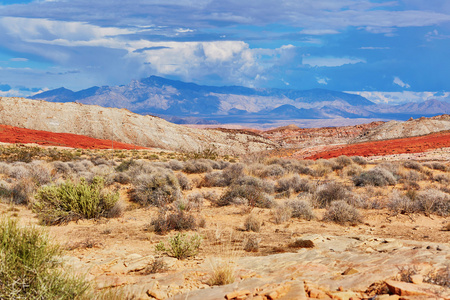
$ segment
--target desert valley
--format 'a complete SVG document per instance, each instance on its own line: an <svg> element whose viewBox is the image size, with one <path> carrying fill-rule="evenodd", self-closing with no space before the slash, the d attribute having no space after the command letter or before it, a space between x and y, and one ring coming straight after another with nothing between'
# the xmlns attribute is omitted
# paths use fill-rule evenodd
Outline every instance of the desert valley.
<svg viewBox="0 0 450 300"><path fill-rule="evenodd" d="M423 300L450 300L450 34L450 0L105 0L0 0L0 300Z"/></svg>
<svg viewBox="0 0 450 300"><path fill-rule="evenodd" d="M294 125L268 129L195 128L171 123L158 117L138 115L127 110L74 103L59 103L3 97L0 102L1 179L0 183L2 220L2 267L17 263L17 258L7 251L19 251L8 243L8 233L25 228L39 232L41 249L57 244L60 248L53 254L58 263L43 260L47 270L22 270L17 274L2 273L0 297L20 296L36 285L35 298L157 299L448 299L450 295L450 198L448 186L450 179L450 115L400 121L380 121L340 127L300 128ZM62 282L44 283L52 275L68 281L72 288L66 291ZM41 284L25 276L29 272L43 272Z"/></svg>

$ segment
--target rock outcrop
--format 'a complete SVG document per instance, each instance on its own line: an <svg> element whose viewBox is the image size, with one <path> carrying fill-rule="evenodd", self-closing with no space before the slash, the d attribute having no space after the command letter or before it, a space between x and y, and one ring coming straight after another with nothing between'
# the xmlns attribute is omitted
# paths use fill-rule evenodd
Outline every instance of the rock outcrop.
<svg viewBox="0 0 450 300"><path fill-rule="evenodd" d="M78 134L101 139L110 139L116 141L150 147L173 150L200 151L207 149L215 149L218 153L231 154L242 154L248 152L269 150L276 148L276 143L258 135L245 133L237 131L229 132L222 132L218 130L206 130L190 128L170 123L160 118L148 115L144 116L133 113L125 109L105 108L94 105L85 105L77 103L54 103L20 98L0 97L0 124L9 125L24 128L57 132Z"/></svg>

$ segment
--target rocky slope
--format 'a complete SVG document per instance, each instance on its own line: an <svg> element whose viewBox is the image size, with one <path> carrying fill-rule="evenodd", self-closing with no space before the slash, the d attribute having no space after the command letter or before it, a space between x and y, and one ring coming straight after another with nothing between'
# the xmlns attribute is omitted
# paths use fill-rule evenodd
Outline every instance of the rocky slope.
<svg viewBox="0 0 450 300"><path fill-rule="evenodd" d="M276 148L276 143L255 134L250 135L236 131L232 132L223 132L216 130L206 130L190 128L170 123L160 118L148 115L144 116L133 113L125 109L105 108L99 106L85 105L74 103L53 103L20 98L0 97L0 124L9 125L23 128L84 135L95 138L106 139L144 146L174 150L197 151L213 148L222 153L233 154L241 154L250 151L261 151Z"/></svg>
<svg viewBox="0 0 450 300"><path fill-rule="evenodd" d="M393 139L411 137L425 135L432 133L446 130L450 130L450 115L442 115L439 116L428 118L411 119L405 122L391 121L364 132L351 141L353 143L366 142L371 141Z"/></svg>

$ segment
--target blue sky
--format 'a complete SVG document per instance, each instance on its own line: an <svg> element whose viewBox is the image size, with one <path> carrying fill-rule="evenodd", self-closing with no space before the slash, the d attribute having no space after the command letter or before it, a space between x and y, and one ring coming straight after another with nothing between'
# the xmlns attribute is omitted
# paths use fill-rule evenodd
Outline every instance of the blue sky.
<svg viewBox="0 0 450 300"><path fill-rule="evenodd" d="M450 1L446 0L170 0L137 0L133 1L113 0L96 1L88 0L0 0L0 95L28 95L41 90L62 87L78 90L93 86L127 84L130 80L155 75L208 85L241 85L260 88L268 87L301 89L320 88L357 92L377 102L417 101L434 97L449 98L450 86Z"/></svg>

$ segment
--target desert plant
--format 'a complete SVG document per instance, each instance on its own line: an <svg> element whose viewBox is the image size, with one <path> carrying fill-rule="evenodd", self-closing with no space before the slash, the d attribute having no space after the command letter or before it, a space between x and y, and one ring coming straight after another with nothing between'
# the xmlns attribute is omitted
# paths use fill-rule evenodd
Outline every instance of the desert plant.
<svg viewBox="0 0 450 300"><path fill-rule="evenodd" d="M358 164L359 165L363 165L363 166L367 164L367 160L364 157L360 156L353 156L351 157L350 157L354 163Z"/></svg>
<svg viewBox="0 0 450 300"><path fill-rule="evenodd" d="M158 252L166 252L170 256L174 257L181 260L189 257L194 256L198 253L202 240L201 236L196 233L190 236L184 233L178 233L173 236L168 238L168 246L162 241L156 245L155 250Z"/></svg>
<svg viewBox="0 0 450 300"><path fill-rule="evenodd" d="M217 285L217 286L229 284L234 282L235 280L235 274L234 276L235 269L233 265L229 262L225 261L227 262L212 263L212 272L211 276L208 281L208 285L213 286Z"/></svg>
<svg viewBox="0 0 450 300"><path fill-rule="evenodd" d="M312 175L314 175L316 177L322 177L332 172L333 170L333 163L329 161L322 159L318 159L312 167L313 170Z"/></svg>
<svg viewBox="0 0 450 300"><path fill-rule="evenodd" d="M248 231L259 232L261 227L261 222L254 214L250 214L246 219L244 223L244 227L246 231Z"/></svg>
<svg viewBox="0 0 450 300"><path fill-rule="evenodd" d="M290 219L292 215L292 209L287 203L283 203L283 204L277 206L272 210L272 214L274 218L274 223L276 224L280 224Z"/></svg>
<svg viewBox="0 0 450 300"><path fill-rule="evenodd" d="M439 269L433 269L425 276L424 277L424 282L442 286L448 288L450 288L450 266L447 265L446 267Z"/></svg>
<svg viewBox="0 0 450 300"><path fill-rule="evenodd" d="M324 220L331 221L340 224L355 224L361 222L361 216L358 210L342 200L332 202L328 209L326 211L324 215Z"/></svg>
<svg viewBox="0 0 450 300"><path fill-rule="evenodd" d="M402 214L408 214L413 212L417 209L416 208L413 201L408 197L397 190L393 190L391 194L388 199L387 206L390 210L397 214L399 213Z"/></svg>
<svg viewBox="0 0 450 300"><path fill-rule="evenodd" d="M309 202L305 200L299 199L294 199L296 200L291 200L287 202L287 204L291 209L291 217L303 219L310 221L309 220L315 219L315 215L311 206Z"/></svg>
<svg viewBox="0 0 450 300"><path fill-rule="evenodd" d="M365 186L369 185L376 186L380 186L393 185L396 183L396 179L392 173L388 170L380 167L376 167L366 172L362 172L359 176L354 176L353 179L355 186Z"/></svg>
<svg viewBox="0 0 450 300"><path fill-rule="evenodd" d="M294 175L286 178L282 178L277 181L275 189L278 192L283 192L292 190L292 191L296 193L300 192L309 191L310 189L310 183L308 179L303 179L297 174Z"/></svg>
<svg viewBox="0 0 450 300"><path fill-rule="evenodd" d="M450 216L450 196L442 191L435 189L428 189L418 193L416 201L416 210L422 212L428 215L432 213L442 216L447 217L445 216Z"/></svg>
<svg viewBox="0 0 450 300"><path fill-rule="evenodd" d="M326 207L334 201L339 200L343 200L349 196L349 192L343 184L333 181L319 186L314 195L314 205L320 208Z"/></svg>
<svg viewBox="0 0 450 300"><path fill-rule="evenodd" d="M179 183L172 171L159 168L152 168L150 173L142 174L132 179L134 186L132 193L133 199L142 205L152 205L160 207L179 199L181 195L180 190Z"/></svg>
<svg viewBox="0 0 450 300"><path fill-rule="evenodd" d="M422 166L421 164L415 161L412 161L411 160L403 162L403 166L406 168L411 169L418 171L421 171L423 167Z"/></svg>
<svg viewBox="0 0 450 300"><path fill-rule="evenodd" d="M261 241L261 237L260 239L257 235L249 235L251 236L247 236L243 241L243 247L244 251L249 252L258 252L259 250L259 245Z"/></svg>
<svg viewBox="0 0 450 300"><path fill-rule="evenodd" d="M277 164L271 164L273 165L269 165L263 168L259 174L259 176L264 178L267 177L271 177L278 178L282 176L286 173L285 169L281 166Z"/></svg>
<svg viewBox="0 0 450 300"><path fill-rule="evenodd" d="M36 186L34 182L28 178L27 178L16 181L13 185L12 183L11 191L12 201L16 204L23 204L27 205L31 202L32 196L36 190Z"/></svg>
<svg viewBox="0 0 450 300"><path fill-rule="evenodd" d="M169 161L169 165L172 170L174 171L178 171L183 169L184 167L184 163L180 161L172 159L172 160Z"/></svg>
<svg viewBox="0 0 450 300"><path fill-rule="evenodd" d="M151 220L150 224L153 226L155 232L160 234L164 234L172 230L182 231L183 230L192 230L198 227L196 219L192 214L186 212L182 209L178 207L173 211L169 211L165 209L160 209L157 217Z"/></svg>
<svg viewBox="0 0 450 300"><path fill-rule="evenodd" d="M192 185L190 180L189 179L186 175L182 173L178 173L176 176L180 187L182 190L190 190L192 189Z"/></svg>
<svg viewBox="0 0 450 300"><path fill-rule="evenodd" d="M210 172L212 169L211 165L207 160L203 160L199 159L201 160L195 160L187 161L184 166L183 171L183 172L192 174L197 173L203 173Z"/></svg>
<svg viewBox="0 0 450 300"><path fill-rule="evenodd" d="M265 193L262 188L257 186L251 185L241 185L233 184L225 191L216 203L219 206L224 206L232 204L236 202L235 199L245 199L251 207L269 208L273 205L273 201L270 196Z"/></svg>
<svg viewBox="0 0 450 300"><path fill-rule="evenodd" d="M33 209L36 211L41 222L47 225L52 225L66 223L70 221L86 218L87 219L102 217L107 217L111 209L114 208L119 199L119 193L106 192L104 189L104 179L96 176L91 184L82 179L79 183L68 181L56 186L46 186L38 190L35 197L37 201L34 204Z"/></svg>
<svg viewBox="0 0 450 300"><path fill-rule="evenodd" d="M58 263L56 258L61 254L60 248L56 245L50 243L48 235L35 227L19 227L18 222L15 220L2 218L0 224L0 299L72 299L86 295L90 287L86 280L75 277L63 272L63 270Z"/></svg>

